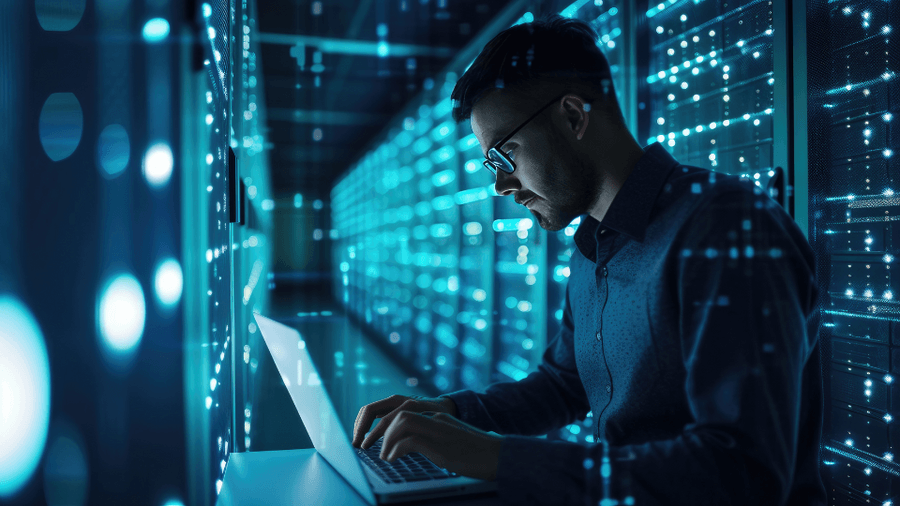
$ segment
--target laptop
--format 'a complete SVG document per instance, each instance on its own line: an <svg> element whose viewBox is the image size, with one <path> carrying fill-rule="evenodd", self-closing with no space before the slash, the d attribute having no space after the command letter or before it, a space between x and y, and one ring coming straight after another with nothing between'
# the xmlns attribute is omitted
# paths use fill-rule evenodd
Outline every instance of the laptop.
<svg viewBox="0 0 900 506"><path fill-rule="evenodd" d="M413 453L389 463L379 459L381 440L365 451L352 446L348 435L344 432L335 409L321 381L304 341L296 330L258 314L254 314L259 329L317 452L371 505L410 501L494 491L497 483L457 475L437 466L421 454Z"/></svg>

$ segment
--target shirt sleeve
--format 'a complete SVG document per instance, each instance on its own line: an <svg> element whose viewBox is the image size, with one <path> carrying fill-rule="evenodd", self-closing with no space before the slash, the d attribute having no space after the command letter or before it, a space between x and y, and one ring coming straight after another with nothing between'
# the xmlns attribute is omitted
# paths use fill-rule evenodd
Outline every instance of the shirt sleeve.
<svg viewBox="0 0 900 506"><path fill-rule="evenodd" d="M506 435L542 435L572 423L575 419L583 420L590 410L588 399L577 370L574 352L574 329L572 313L567 286L561 329L546 349L536 370L520 381L495 383L490 386L482 393L465 390L442 395L454 400L461 420L483 430Z"/></svg>
<svg viewBox="0 0 900 506"><path fill-rule="evenodd" d="M803 368L817 348L815 308L817 293L813 253L803 234L784 211L766 195L751 191L722 194L701 205L676 241L674 276L679 290L677 327L686 376L685 395L693 421L675 438L625 446L587 445L514 436L505 438L500 457L497 481L501 497L510 504L596 504L606 497L641 506L675 504L708 505L786 505L798 457L797 453ZM540 480L535 480L535 469L540 469Z"/></svg>

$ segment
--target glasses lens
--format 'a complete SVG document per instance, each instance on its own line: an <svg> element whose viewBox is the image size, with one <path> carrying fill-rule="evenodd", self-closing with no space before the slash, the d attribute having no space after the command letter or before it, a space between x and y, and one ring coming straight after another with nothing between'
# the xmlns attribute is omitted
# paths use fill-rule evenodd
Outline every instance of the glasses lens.
<svg viewBox="0 0 900 506"><path fill-rule="evenodd" d="M509 160L495 148L492 148L488 153L488 159L497 167L507 173L512 173L514 169Z"/></svg>

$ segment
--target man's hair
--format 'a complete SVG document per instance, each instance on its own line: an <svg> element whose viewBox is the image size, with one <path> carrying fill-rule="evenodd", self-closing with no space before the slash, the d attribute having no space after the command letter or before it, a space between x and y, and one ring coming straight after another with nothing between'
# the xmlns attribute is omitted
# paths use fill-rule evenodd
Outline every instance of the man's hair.
<svg viewBox="0 0 900 506"><path fill-rule="evenodd" d="M528 102L535 102L552 98L551 94L569 91L581 95L595 107L605 108L611 115L621 117L615 95L608 61L597 45L598 35L586 22L553 14L541 19L511 27L501 32L489 42L456 84L451 96L454 120L458 123L470 118L474 105L492 90L503 89Z"/></svg>

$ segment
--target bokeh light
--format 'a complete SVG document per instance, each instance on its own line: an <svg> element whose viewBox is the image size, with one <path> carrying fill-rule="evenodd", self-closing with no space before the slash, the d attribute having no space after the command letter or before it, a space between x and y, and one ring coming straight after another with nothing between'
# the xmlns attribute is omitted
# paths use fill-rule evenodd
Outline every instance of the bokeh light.
<svg viewBox="0 0 900 506"><path fill-rule="evenodd" d="M83 112L79 102L75 95L71 93L54 93L49 96L42 107L39 119L39 135L42 146L48 157L54 161L60 161L73 154L80 142L83 128Z"/></svg>
<svg viewBox="0 0 900 506"><path fill-rule="evenodd" d="M171 307L178 303L182 294L183 286L183 274L179 262L174 259L170 258L161 262L157 268L154 279L154 284L157 300L165 307Z"/></svg>
<svg viewBox="0 0 900 506"><path fill-rule="evenodd" d="M170 29L168 21L162 18L153 18L146 22L142 31L143 37L147 42L156 43L165 39L169 34Z"/></svg>
<svg viewBox="0 0 900 506"><path fill-rule="evenodd" d="M50 399L50 373L48 355L42 334L30 311L16 299L7 295L0 295L0 498L13 496L28 480L39 463L46 442L49 423Z"/></svg>
<svg viewBox="0 0 900 506"><path fill-rule="evenodd" d="M128 163L130 156L130 147L128 134L123 126L116 124L112 124L104 128L100 135L98 143L98 161L102 170L102 174L110 178L116 177L124 171Z"/></svg>
<svg viewBox="0 0 900 506"><path fill-rule="evenodd" d="M81 506L85 504L88 490L88 467L85 444L74 426L66 422L54 420L48 447L43 466L44 474L44 496L48 506Z"/></svg>
<svg viewBox="0 0 900 506"><path fill-rule="evenodd" d="M109 352L108 358L120 357L129 355L139 343L144 329L146 314L145 298L140 284L131 274L122 273L112 277L102 290L98 301L97 312L97 324L104 351Z"/></svg>
<svg viewBox="0 0 900 506"><path fill-rule="evenodd" d="M149 185L155 188L160 188L166 185L170 179L172 174L174 160L172 152L168 144L161 142L155 144L148 149L143 161L143 173Z"/></svg>
<svg viewBox="0 0 900 506"><path fill-rule="evenodd" d="M37 18L41 27L46 31L68 31L77 26L83 16L86 5L86 0L70 0L63 2L56 0L36 0L34 3Z"/></svg>

